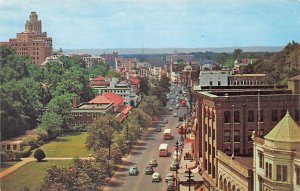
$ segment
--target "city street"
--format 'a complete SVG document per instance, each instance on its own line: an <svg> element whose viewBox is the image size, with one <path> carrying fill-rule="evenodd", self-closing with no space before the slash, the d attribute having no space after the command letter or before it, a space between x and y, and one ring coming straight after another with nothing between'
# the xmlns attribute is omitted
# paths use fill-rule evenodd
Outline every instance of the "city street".
<svg viewBox="0 0 300 191"><path fill-rule="evenodd" d="M171 101L172 99L176 100L176 95L172 94L170 97L170 100L165 108L162 112L163 114L159 116L159 120L158 125L162 126L162 132L155 132L155 128L151 128L139 142L133 147L129 156L124 164L123 168L120 169L106 188L105 190L116 191L121 191L128 190L139 191L143 190L148 191L160 191L167 190L167 185L164 180L169 170L172 159L172 155L175 150L175 144L180 136L176 128L176 124L178 123L178 117L173 117L174 112L178 113L178 116L183 116L186 112L186 107L179 107L179 109L175 109L175 104L171 105ZM158 183L156 182L152 182L152 175L145 175L145 168L151 159L156 159L158 162L158 166L153 168L155 172L159 172L162 178L162 181ZM159 145L162 143L168 143L169 147L169 153L168 157L159 157ZM171 140L163 140L163 131L167 128L172 129L172 133L173 137ZM136 176L129 176L128 173L129 167L135 165L138 167L140 173ZM166 124L161 123L167 118L169 122ZM178 87L172 92L179 92L179 88ZM171 106L173 107L173 111L169 111L168 108ZM175 176L175 171L172 171L174 174ZM178 95L182 97L182 94Z"/></svg>

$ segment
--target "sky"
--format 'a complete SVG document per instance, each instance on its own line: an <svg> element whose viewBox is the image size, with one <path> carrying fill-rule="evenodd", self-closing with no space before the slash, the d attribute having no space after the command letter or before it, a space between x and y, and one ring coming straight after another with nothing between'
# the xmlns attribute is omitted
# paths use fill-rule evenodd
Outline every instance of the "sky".
<svg viewBox="0 0 300 191"><path fill-rule="evenodd" d="M200 48L258 46L284 46L290 41L300 42L300 0L25 0L0 0L0 41L6 41L10 38L15 38L17 32L24 31L25 22L29 17L31 11L36 11L42 23L42 30L47 33L53 40L53 47L65 49L120 48Z"/></svg>

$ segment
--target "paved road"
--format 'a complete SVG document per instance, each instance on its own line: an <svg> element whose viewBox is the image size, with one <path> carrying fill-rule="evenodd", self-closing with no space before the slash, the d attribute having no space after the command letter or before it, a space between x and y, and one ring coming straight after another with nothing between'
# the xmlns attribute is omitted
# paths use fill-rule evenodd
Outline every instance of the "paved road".
<svg viewBox="0 0 300 191"><path fill-rule="evenodd" d="M163 124L162 132L155 132L155 129L150 129L149 131L138 144L133 147L131 153L125 162L124 167L120 168L118 173L114 177L110 184L104 190L115 191L163 191L167 190L167 185L164 180L164 179L169 171L169 169L172 159L172 154L175 149L175 143L179 137L176 127L177 122L178 124L178 117L172 117L173 112L169 112L168 109L169 106L175 107L175 105L170 105L170 101L168 104L163 113L163 115L159 116L159 120L161 123L163 119L168 119L169 123L167 124ZM156 159L158 162L158 167L153 168L155 171L160 173L162 177L162 182L158 183L152 183L152 175L145 175L144 170L151 159ZM161 143L169 143L169 157L158 157L158 148ZM140 174L137 176L128 176L128 171L130 166L135 165L139 168ZM167 128L172 129L173 139L171 140L163 140L163 130ZM186 108L181 107L177 110L175 110L179 116L183 116L186 112ZM176 97L174 94L171 99ZM177 86L176 93L179 89Z"/></svg>

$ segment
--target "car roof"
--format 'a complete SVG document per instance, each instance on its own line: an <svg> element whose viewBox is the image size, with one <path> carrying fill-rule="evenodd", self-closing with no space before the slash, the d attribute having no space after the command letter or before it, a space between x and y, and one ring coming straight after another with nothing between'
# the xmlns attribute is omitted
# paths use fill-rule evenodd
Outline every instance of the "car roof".
<svg viewBox="0 0 300 191"><path fill-rule="evenodd" d="M171 176L175 175L171 172L167 173L167 176Z"/></svg>
<svg viewBox="0 0 300 191"><path fill-rule="evenodd" d="M158 172L154 172L153 174L154 176L158 176L160 174Z"/></svg>

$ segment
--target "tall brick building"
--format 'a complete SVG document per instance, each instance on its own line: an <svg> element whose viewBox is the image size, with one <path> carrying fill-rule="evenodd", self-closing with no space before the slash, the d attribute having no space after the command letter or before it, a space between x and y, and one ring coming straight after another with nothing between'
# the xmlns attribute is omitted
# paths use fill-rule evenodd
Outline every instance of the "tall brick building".
<svg viewBox="0 0 300 191"><path fill-rule="evenodd" d="M210 90L203 92L197 92L197 117L198 125L196 131L195 155L201 166L203 178L206 185L211 188L216 187L218 182L217 150L219 150L231 156L234 150L235 156L242 155L251 155L253 152L253 143L251 137L253 130L257 131L261 135L266 135L278 122L285 114L287 109L298 123L300 119L299 112L300 97L299 94L292 94L291 90L279 89L260 89L246 90ZM260 122L258 124L258 118L260 118ZM257 111L260 107L260 112Z"/></svg>
<svg viewBox="0 0 300 191"><path fill-rule="evenodd" d="M10 38L8 42L0 42L0 44L5 44L15 49L17 54L22 55L29 55L31 58L33 63L39 65L40 65L45 61L46 57L51 56L52 52L52 39L51 37L47 37L47 33L46 32L42 32L42 21L38 20L38 16L35 12L31 12L29 19L29 20L26 21L25 26L25 31L20 33L16 33L16 38L11 39Z"/></svg>

